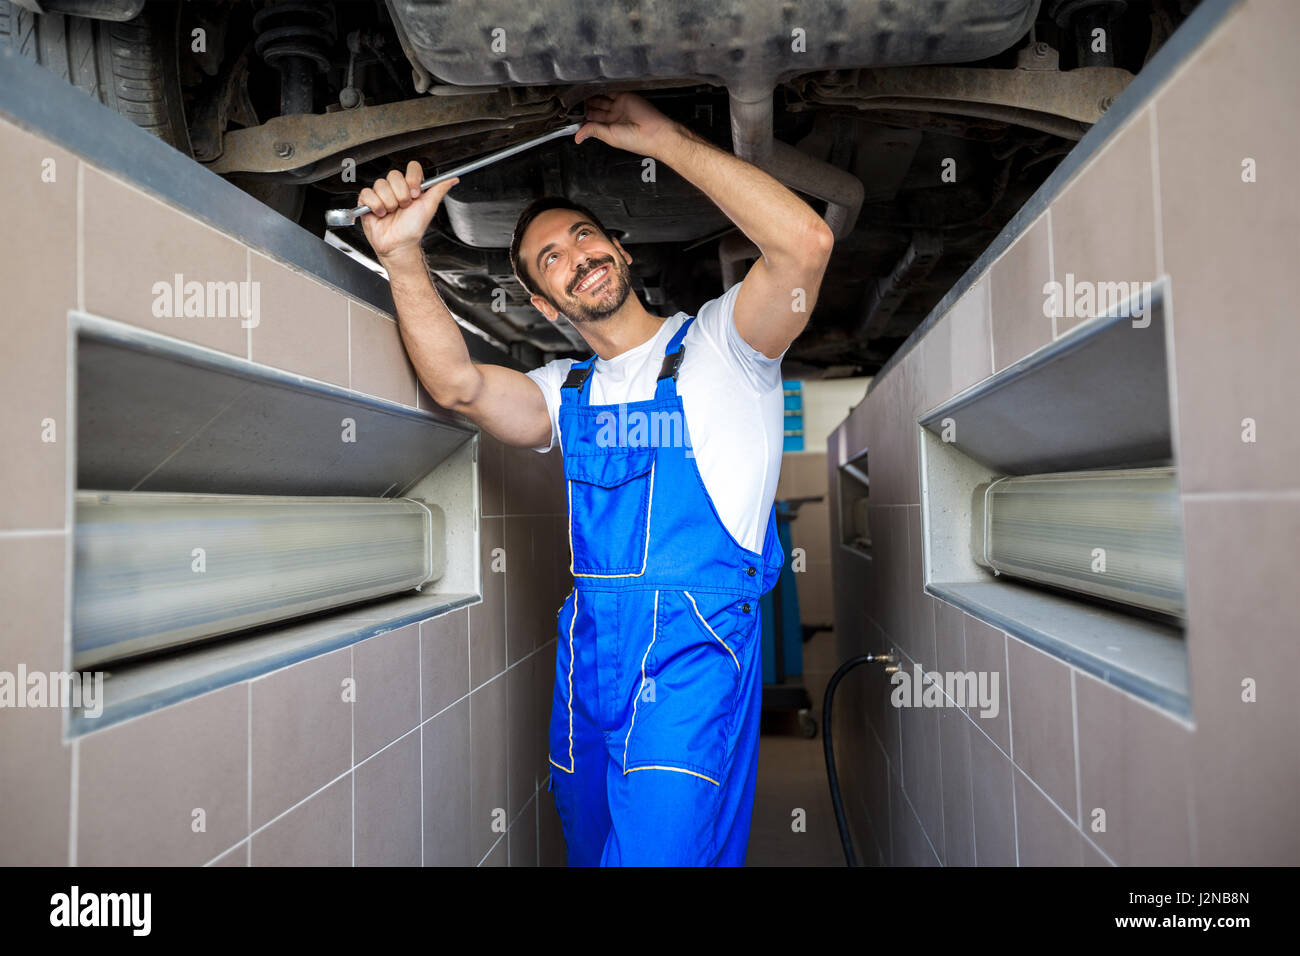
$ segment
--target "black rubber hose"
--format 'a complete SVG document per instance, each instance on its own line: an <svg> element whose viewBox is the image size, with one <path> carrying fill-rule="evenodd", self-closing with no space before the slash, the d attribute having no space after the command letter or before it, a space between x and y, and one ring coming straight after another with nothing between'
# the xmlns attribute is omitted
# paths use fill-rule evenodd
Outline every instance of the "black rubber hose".
<svg viewBox="0 0 1300 956"><path fill-rule="evenodd" d="M832 728L832 706L834 693L839 682L849 671L861 664L879 660L878 656L869 654L851 658L839 667L828 682L824 696L823 707L823 743L832 803L846 860L847 867L856 867L857 863L848 829L847 819L844 811L834 759Z"/></svg>

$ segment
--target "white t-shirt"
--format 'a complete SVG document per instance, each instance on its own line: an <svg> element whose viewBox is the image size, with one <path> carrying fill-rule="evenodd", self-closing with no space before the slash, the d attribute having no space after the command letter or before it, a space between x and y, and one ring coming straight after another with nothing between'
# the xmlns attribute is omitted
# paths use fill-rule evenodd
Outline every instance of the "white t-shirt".
<svg viewBox="0 0 1300 956"><path fill-rule="evenodd" d="M742 283L736 283L729 291L701 306L683 341L686 351L677 379L693 453L704 484L726 529L740 545L761 554L769 514L775 495L783 446L784 406L780 357L770 358L746 343L734 325L733 310ZM690 315L682 311L666 319L653 338L608 360L596 358L590 385L590 403L596 405L652 400L667 344ZM544 454L554 447L558 433L557 418L561 386L574 359L557 359L526 373L539 385L546 399L552 423L551 441L534 449Z"/></svg>

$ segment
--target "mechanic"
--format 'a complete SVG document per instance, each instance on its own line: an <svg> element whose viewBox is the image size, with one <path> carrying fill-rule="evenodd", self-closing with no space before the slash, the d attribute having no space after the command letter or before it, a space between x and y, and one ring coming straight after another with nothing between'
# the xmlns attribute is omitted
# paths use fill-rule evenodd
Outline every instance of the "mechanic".
<svg viewBox="0 0 1300 956"><path fill-rule="evenodd" d="M630 255L583 205L553 196L532 203L518 219L510 252L514 273L548 321L569 320L596 354L585 360L557 359L526 373L471 360L457 324L432 286L419 243L454 179L421 193L422 169L414 162L360 192L359 201L375 210L361 220L369 241L389 275L403 342L433 401L469 419L505 443L545 452L561 444L567 490L573 586L558 613L556 674L549 734L551 789L563 825L569 865L744 865L757 775L762 659L759 599L775 585L783 560L775 524L774 499L783 445L782 356L807 323L831 252L834 234L814 210L767 173L703 140L637 95L625 92L589 98L576 144L591 138L669 166L707 195L762 251L743 281L699 307L697 315L654 316L631 291ZM652 437L642 428L609 428L613 416L669 423Z"/></svg>

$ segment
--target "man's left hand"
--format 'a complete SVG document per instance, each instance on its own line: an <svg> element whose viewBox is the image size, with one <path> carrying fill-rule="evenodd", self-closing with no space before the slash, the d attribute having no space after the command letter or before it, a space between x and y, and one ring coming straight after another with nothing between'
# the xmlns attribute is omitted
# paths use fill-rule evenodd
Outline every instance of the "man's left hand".
<svg viewBox="0 0 1300 956"><path fill-rule="evenodd" d="M594 137L611 146L637 154L651 156L676 129L676 124L641 96L630 92L620 92L608 95L600 94L585 100L586 121L575 135L575 144Z"/></svg>

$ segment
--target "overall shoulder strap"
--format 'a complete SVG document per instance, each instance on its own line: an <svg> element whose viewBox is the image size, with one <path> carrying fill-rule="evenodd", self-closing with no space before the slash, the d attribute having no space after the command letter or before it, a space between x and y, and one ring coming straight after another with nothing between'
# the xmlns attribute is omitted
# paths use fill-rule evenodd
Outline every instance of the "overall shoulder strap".
<svg viewBox="0 0 1300 956"><path fill-rule="evenodd" d="M683 323L667 344L665 350L665 356L658 377L659 381L670 377L675 381L686 349L682 343L688 329L693 322L695 317L691 316Z"/></svg>
<svg viewBox="0 0 1300 956"><path fill-rule="evenodd" d="M676 398L676 382L679 370L685 354L684 337L695 317L691 317L686 320L672 337L665 349L665 356L657 379L655 396L656 400L664 401Z"/></svg>
<svg viewBox="0 0 1300 956"><path fill-rule="evenodd" d="M565 380L561 385L560 394L562 404L577 403L581 404L581 400L585 393L585 385L593 371L593 367L596 356L594 355L582 361L576 362L571 365Z"/></svg>

